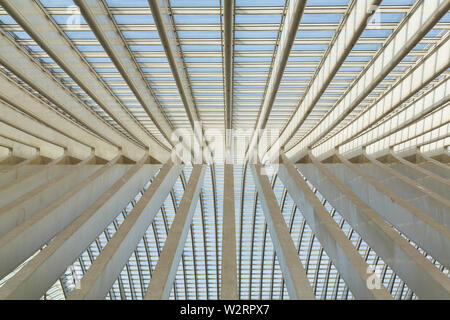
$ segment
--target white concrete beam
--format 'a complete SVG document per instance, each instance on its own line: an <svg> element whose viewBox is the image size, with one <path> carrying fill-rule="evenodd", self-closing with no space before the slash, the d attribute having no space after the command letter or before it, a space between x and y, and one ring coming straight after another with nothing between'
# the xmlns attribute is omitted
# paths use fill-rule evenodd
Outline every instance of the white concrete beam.
<svg viewBox="0 0 450 320"><path fill-rule="evenodd" d="M130 167L118 181L107 190L87 209L60 233L42 250L0 288L0 300L9 299L39 299L55 282L66 269L107 226L119 213L144 187L160 166L145 164L146 156L138 163Z"/></svg>
<svg viewBox="0 0 450 320"><path fill-rule="evenodd" d="M419 119L423 119L426 114L447 103L450 99L450 79L445 80L418 99L416 99L406 108L387 121L391 124L387 125L383 122L377 124L382 119L386 117L416 94L450 67L450 36L447 36L429 53L415 65L413 69L404 76L384 94L362 112L344 128L329 138L313 149L313 153L318 155L336 147L343 145L339 152L346 152L349 148L363 147L380 140L398 130L405 127L409 124L413 123Z"/></svg>
<svg viewBox="0 0 450 320"><path fill-rule="evenodd" d="M362 170L383 184L393 192L409 202L420 210L439 222L446 227L450 229L450 214L449 216L450 201L440 196L421 186L411 179L401 174L386 164L381 162L368 154L364 153L364 155L370 162L369 164L363 163L359 165Z"/></svg>
<svg viewBox="0 0 450 320"><path fill-rule="evenodd" d="M391 167L397 170L402 174L415 181L419 184L433 192L438 194L447 199L450 199L450 180L442 177L419 166L407 160L402 157L395 154L396 153L391 152L391 156L396 160L400 162L391 164Z"/></svg>
<svg viewBox="0 0 450 320"><path fill-rule="evenodd" d="M298 143L286 152L287 156L294 161L298 160L297 154L312 146L332 130L332 129L370 94L373 90L414 47L435 24L447 13L450 8L450 2L446 0L438 0L436 1L425 1L417 4L412 11L394 34L392 38L380 51L362 75L352 86L343 99L340 99L330 112ZM289 124L281 138L287 134L290 136L296 131L297 126ZM287 139L283 139L283 144L287 142ZM299 112L303 112L301 107Z"/></svg>
<svg viewBox="0 0 450 320"><path fill-rule="evenodd" d="M281 212L279 205L268 179L264 172L262 172L263 168L261 164L249 164L254 177L255 183L264 213L266 222L283 276L291 300L305 299L310 300L315 298L313 291L307 278L306 273L303 267L291 236Z"/></svg>
<svg viewBox="0 0 450 320"><path fill-rule="evenodd" d="M1 145L8 148L12 151L11 155L17 157L19 157L25 159L31 159L35 158L39 156L39 150L36 148L30 145L18 142L14 140L7 138L3 136L0 136L0 145Z"/></svg>
<svg viewBox="0 0 450 320"><path fill-rule="evenodd" d="M41 165L27 165L25 169L30 169L27 167L32 167L31 171L24 174L20 174L20 177L6 184L0 185L0 208L9 203L15 200L26 193L32 190L40 185L45 181L52 177L53 172L60 172L65 169L64 166L61 167L55 166L65 158L65 155L52 161L47 164Z"/></svg>
<svg viewBox="0 0 450 320"><path fill-rule="evenodd" d="M132 253L152 222L173 186L181 171L182 167L168 160L161 169L149 187L128 216L100 254L91 266L80 282L80 289L75 289L67 299L71 300L98 299L103 299L107 295L108 291L116 280Z"/></svg>
<svg viewBox="0 0 450 320"><path fill-rule="evenodd" d="M208 153L204 152L201 155L204 160L209 161L212 152L204 136L200 116L196 104L186 66L182 49L177 38L176 28L170 9L170 3L166 0L148 0L154 22L158 32L161 43L163 47L175 82L177 87L180 99L181 99L191 126L192 134L196 144L207 149ZM190 145L191 150L194 146Z"/></svg>
<svg viewBox="0 0 450 320"><path fill-rule="evenodd" d="M8 147L0 145L0 163L1 163L6 159L11 156L13 150Z"/></svg>
<svg viewBox="0 0 450 320"><path fill-rule="evenodd" d="M323 64L319 71L312 79L296 110L292 115L285 127L280 138L280 145L286 144L302 124L308 115L310 114L314 107L348 55L356 42L359 38L381 0L372 0L370 1L357 1L351 10L336 40L333 44L327 55L323 59Z"/></svg>
<svg viewBox="0 0 450 320"><path fill-rule="evenodd" d="M0 167L0 188L6 187L15 183L19 180L24 176L33 172L39 169L42 165L38 164L41 158L38 155L28 159L22 159L24 158L14 156L10 156L5 159L3 164Z"/></svg>
<svg viewBox="0 0 450 320"><path fill-rule="evenodd" d="M64 147L47 141L29 134L9 125L3 122L0 117L0 135L9 139L13 139L21 143L29 145L39 150L39 155L44 156L48 158L55 159L61 157L64 153Z"/></svg>
<svg viewBox="0 0 450 320"><path fill-rule="evenodd" d="M2 2L2 6L22 27L49 55L94 101L131 135L152 150L150 154L156 158L159 154L167 156L168 152L167 148L163 146L135 119L120 101L102 81L94 70L78 52L67 38L49 18L41 5L37 2L29 0L16 0L12 1L6 0Z"/></svg>
<svg viewBox="0 0 450 320"><path fill-rule="evenodd" d="M434 169L438 171L437 174L442 174L445 178L450 179L450 168L448 165L441 162L423 153L420 153L420 156L427 161L429 161L434 167L442 169L440 170ZM434 171L435 173L437 172L435 171Z"/></svg>
<svg viewBox="0 0 450 320"><path fill-rule="evenodd" d="M283 26L277 51L273 62L273 66L269 76L269 81L265 92L264 99L261 106L259 115L254 128L257 130L264 129L268 119L280 85L288 59L298 31L300 22L306 5L307 0L291 0L288 4L287 12L285 17ZM256 130L251 138L249 145L250 156L253 150L258 150L254 147L258 142L259 137Z"/></svg>
<svg viewBox="0 0 450 320"><path fill-rule="evenodd" d="M172 137L173 129L165 114L161 109L157 100L147 82L127 44L110 13L109 9L104 2L99 0L85 1L74 0L74 3L79 7L81 12L97 38L132 91L153 122L160 132L163 138L170 143Z"/></svg>
<svg viewBox="0 0 450 320"><path fill-rule="evenodd" d="M62 133L53 129L42 122L36 120L27 114L16 109L12 106L1 101L0 102L1 121L11 126L28 134L62 147L66 149L68 154L79 159L84 159L90 155L92 147L71 138L66 133Z"/></svg>
<svg viewBox="0 0 450 320"><path fill-rule="evenodd" d="M144 148L133 142L121 133L112 127L103 120L89 108L77 97L64 86L47 71L42 69L42 67L8 35L2 30L0 30L0 63L49 100L89 128L92 132L117 146L121 147L124 155L129 158L138 161L145 153ZM7 89L0 86L0 93Z"/></svg>
<svg viewBox="0 0 450 320"><path fill-rule="evenodd" d="M402 198L371 176L364 172L361 168L339 155L337 155L338 159L343 163L333 163L325 166L335 175L362 200L378 213L382 217L419 246L445 266L450 268L450 252L448 249L450 246L450 230L441 223L428 215L406 200Z"/></svg>
<svg viewBox="0 0 450 320"><path fill-rule="evenodd" d="M368 284L372 281L373 276L369 266L342 230L310 188L289 159L283 154L281 154L282 162L278 170L278 175L310 227L331 260L336 267L340 275L347 285L356 299L380 299L385 300L392 299L392 297L383 285L369 288Z"/></svg>
<svg viewBox="0 0 450 320"><path fill-rule="evenodd" d="M35 96L29 92L20 88L2 73L0 73L0 97L10 105L17 109L27 113L42 124L44 126L66 135L94 149L97 155L102 158L110 160L118 154L118 146L104 139L57 112L49 106L44 103ZM86 158L90 153L83 150L80 159Z"/></svg>
<svg viewBox="0 0 450 320"><path fill-rule="evenodd" d="M234 13L235 9L234 4L235 0L223 0L223 23L224 45L223 49L224 53L223 63L224 69L224 77L225 81L224 85L225 93L225 129L232 129L233 111L233 99L234 61Z"/></svg>
<svg viewBox="0 0 450 320"><path fill-rule="evenodd" d="M193 97L192 90L189 84L189 79L184 66L184 60L177 42L177 37L169 14L169 10L167 0L155 0L153 1L148 1L154 21L156 27L162 44L163 45L172 74L178 89L179 94L185 108L187 116L193 129L195 123L200 121Z"/></svg>
<svg viewBox="0 0 450 320"><path fill-rule="evenodd" d="M55 236L80 215L108 188L121 177L129 165L113 165L119 160L120 156L114 159L96 171L87 178L46 207L35 214L4 235L0 239L0 278L6 275L29 257Z"/></svg>
<svg viewBox="0 0 450 320"><path fill-rule="evenodd" d="M220 299L225 300L238 300L237 260L236 255L236 233L235 206L234 171L233 164L224 164L224 185L223 208L222 238L221 281L221 292Z"/></svg>
<svg viewBox="0 0 450 320"><path fill-rule="evenodd" d="M0 171L0 187L2 187L12 183L23 176L37 169L39 166L31 166L32 163L38 164L42 158L37 154L27 159L25 159L18 157L10 157L10 160L14 162L1 166Z"/></svg>
<svg viewBox="0 0 450 320"><path fill-rule="evenodd" d="M48 206L85 179L91 174L98 170L101 166L85 166L91 157L90 157L75 166L67 166L63 165L54 167L54 170L50 170L48 178L45 178L40 181L35 182L38 186L11 201L8 199L16 197L8 189L0 195L2 199L2 203L7 203L0 208L0 238L41 210Z"/></svg>
<svg viewBox="0 0 450 320"><path fill-rule="evenodd" d="M320 192L342 216L360 235L368 244L401 279L407 283L409 288L421 299L450 299L450 279L436 268L433 264L396 231L376 212L363 201L352 191L322 163L318 161L310 153L308 154L314 165L299 165L302 173Z"/></svg>
<svg viewBox="0 0 450 320"><path fill-rule="evenodd" d="M171 292L176 274L185 245L186 239L188 235L200 194L205 172L205 165L194 165L193 170L190 176L188 184L185 190L176 213L175 218L171 226L162 251L146 292L144 299L149 300L168 300Z"/></svg>

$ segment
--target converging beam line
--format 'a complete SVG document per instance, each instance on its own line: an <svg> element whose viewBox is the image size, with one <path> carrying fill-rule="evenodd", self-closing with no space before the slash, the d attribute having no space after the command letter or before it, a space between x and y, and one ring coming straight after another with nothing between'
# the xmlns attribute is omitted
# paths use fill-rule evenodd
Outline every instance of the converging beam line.
<svg viewBox="0 0 450 320"><path fill-rule="evenodd" d="M280 266L287 288L289 296L292 300L304 299L309 300L315 299L315 296L308 280L291 236L281 212L279 205L268 178L262 165L258 163L256 164L250 164L250 166L261 202L265 218Z"/></svg>
<svg viewBox="0 0 450 320"><path fill-rule="evenodd" d="M181 201L174 220L172 224L157 265L152 277L144 299L149 300L165 300L169 299L170 294L179 264L195 211L200 194L202 184L206 166L200 164L194 166L188 184Z"/></svg>
<svg viewBox="0 0 450 320"><path fill-rule="evenodd" d="M369 266L355 248L342 230L310 188L289 159L283 153L281 156L282 162L278 171L278 177L280 178L297 205L302 211L303 215L316 236L338 270L343 279L357 299L379 299L384 300L393 298L383 286L370 288L367 284L374 275L369 270Z"/></svg>
<svg viewBox="0 0 450 320"><path fill-rule="evenodd" d="M69 297L70 300L93 299L104 299L114 282L117 278L141 239L157 214L179 175L182 169L181 165L175 164L170 160L163 165L157 175L136 205L89 269L82 279L80 284L80 288L73 291Z"/></svg>

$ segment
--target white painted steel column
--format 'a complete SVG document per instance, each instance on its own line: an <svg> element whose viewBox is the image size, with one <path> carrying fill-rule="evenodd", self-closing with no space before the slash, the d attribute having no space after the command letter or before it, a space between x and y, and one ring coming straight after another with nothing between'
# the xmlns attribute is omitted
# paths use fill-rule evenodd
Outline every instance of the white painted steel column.
<svg viewBox="0 0 450 320"><path fill-rule="evenodd" d="M0 238L0 278L12 271L21 263L31 256L45 244L55 236L80 215L86 209L109 187L120 178L126 169L126 165L114 165L121 156L117 157L92 174L86 179L46 207L35 214L27 220Z"/></svg>
<svg viewBox="0 0 450 320"><path fill-rule="evenodd" d="M144 299L149 300L168 300L185 245L186 240L200 194L205 170L205 165L194 165L188 184L181 200L173 222L171 226L165 243L146 293Z"/></svg>
<svg viewBox="0 0 450 320"><path fill-rule="evenodd" d="M235 206L234 187L234 169L232 164L225 164L224 169L224 183L223 214L222 237L222 249L221 282L221 294L220 298L224 300L238 300L238 289L237 268L236 249Z"/></svg>
<svg viewBox="0 0 450 320"><path fill-rule="evenodd" d="M279 166L278 175L310 227L337 269L356 299L393 299L384 286L369 288L368 284L371 280L372 274L369 269L369 266L347 237L310 188L289 159L282 153L282 164Z"/></svg>
<svg viewBox="0 0 450 320"><path fill-rule="evenodd" d="M135 165L131 165L126 173L85 211L50 242L48 246L41 251L17 273L0 288L0 300L7 299L39 299L53 284L66 269L83 252L120 212L144 187L157 170L159 166L144 164L147 156Z"/></svg>
<svg viewBox="0 0 450 320"><path fill-rule="evenodd" d="M128 216L100 254L91 266L80 282L80 289L75 289L68 298L70 300L93 299L104 299L116 279L139 242L152 222L173 186L181 171L182 167L169 160L161 169L149 187Z"/></svg>
<svg viewBox="0 0 450 320"><path fill-rule="evenodd" d="M389 166L364 153L362 154L371 162L367 164L363 163L359 165L362 170L380 182L392 191L418 208L443 225L450 229L450 216L449 212L450 204L450 200L446 199L441 196L434 193L427 189L420 186L413 180L401 174Z"/></svg>
<svg viewBox="0 0 450 320"><path fill-rule="evenodd" d="M303 267L291 236L281 212L280 208L267 176L262 174L263 166L259 164L250 164L250 166L260 198L266 221L277 257L289 295L291 300L306 299L310 300L315 298L313 291L307 278L306 273Z"/></svg>
<svg viewBox="0 0 450 320"><path fill-rule="evenodd" d="M300 170L331 204L361 236L368 244L397 274L421 299L450 299L450 279L440 271L416 249L412 246L377 213L363 201L359 198L322 163L318 161L309 153L310 158L314 164L303 164L299 165Z"/></svg>

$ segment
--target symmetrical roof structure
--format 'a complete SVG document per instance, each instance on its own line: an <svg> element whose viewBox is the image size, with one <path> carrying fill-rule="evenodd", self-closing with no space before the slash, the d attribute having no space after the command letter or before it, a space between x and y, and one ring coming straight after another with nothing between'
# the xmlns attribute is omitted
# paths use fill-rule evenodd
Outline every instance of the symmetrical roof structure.
<svg viewBox="0 0 450 320"><path fill-rule="evenodd" d="M450 298L449 255L444 246L450 244L449 207L450 27L450 0L0 0L0 297L57 299L76 298L136 299L166 297L173 299L219 299L223 293L223 252L236 254L236 297L240 299L283 299L308 298L307 292L319 299L377 298L382 299ZM229 145L234 135L226 136L226 129L237 135L248 133L231 169L223 163L171 165L171 155L179 142L177 133L201 141L209 134ZM249 160L250 151L260 143L256 131L264 129L277 134L263 150L275 153L282 149L280 171L270 172L268 160L266 177ZM362 268L371 265L382 288L374 290L364 280L372 276ZM234 230L223 226L229 210L234 211ZM173 276L175 280L164 286L155 281ZM160 260L180 263L173 266L157 267ZM206 153L214 152L211 139L205 145ZM300 272L307 281L301 285ZM229 232L235 239L223 238Z"/></svg>

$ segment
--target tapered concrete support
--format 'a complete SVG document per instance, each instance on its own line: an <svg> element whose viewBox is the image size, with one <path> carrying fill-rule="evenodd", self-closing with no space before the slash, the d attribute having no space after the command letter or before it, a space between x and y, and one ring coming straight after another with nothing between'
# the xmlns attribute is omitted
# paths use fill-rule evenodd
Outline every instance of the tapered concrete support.
<svg viewBox="0 0 450 320"><path fill-rule="evenodd" d="M67 153L72 155L77 158L83 159L90 155L91 149L88 145L81 143L75 139L70 138L67 132L60 132L35 119L30 115L20 111L11 105L0 101L0 113L2 114L1 121L17 129L41 139L45 140L56 145L61 146L67 150ZM17 100L13 102L17 104ZM35 112L39 112L35 108ZM68 127L65 131L69 131ZM27 106L32 108L34 106Z"/></svg>
<svg viewBox="0 0 450 320"><path fill-rule="evenodd" d="M441 177L449 180L450 178L450 169L448 166L444 165L442 166L434 162L433 162L426 160L428 162L424 163L420 163L419 166L424 169L435 174L440 176ZM435 161L437 161L431 158L429 158Z"/></svg>
<svg viewBox="0 0 450 320"><path fill-rule="evenodd" d="M24 158L18 157L17 156L13 154L13 149L9 147L2 144L0 144L0 145L2 148L6 148L8 150L8 154L3 158L2 159L0 165L0 170L2 170L8 166L16 164L24 160Z"/></svg>
<svg viewBox="0 0 450 320"><path fill-rule="evenodd" d="M450 168L448 165L434 159L425 154L422 154L421 152L420 156L425 160L429 162L434 166L429 166L436 169L434 170L433 170L430 168L427 169L431 171L432 171L446 178L446 179L450 179ZM440 169L446 172L442 175ZM436 172L435 170L440 170L438 171Z"/></svg>
<svg viewBox="0 0 450 320"><path fill-rule="evenodd" d="M184 60L181 49L178 45L177 40L177 35L175 32L175 28L169 14L170 14L167 1L163 0L153 0L148 1L152 14L162 45L163 45L168 62L181 99L185 108L187 116L193 128L195 123L200 120L193 96L192 89L189 83L189 79L184 64ZM202 137L199 133L195 132L196 138L202 141Z"/></svg>
<svg viewBox="0 0 450 320"><path fill-rule="evenodd" d="M151 300L168 300L185 245L186 239L188 235L190 227L200 194L202 184L205 171L205 165L194 165L189 181L179 206L174 220L172 224L156 267L152 277L144 299Z"/></svg>
<svg viewBox="0 0 450 320"><path fill-rule="evenodd" d="M84 165L92 158L90 157L75 166L63 166L59 167L53 172L56 176L41 184L37 187L17 198L13 201L8 201L8 196L15 197L8 191L1 194L2 202L8 203L0 208L0 238L16 227L51 204L89 176L102 167L95 165Z"/></svg>
<svg viewBox="0 0 450 320"><path fill-rule="evenodd" d="M33 161L38 159L40 157L33 157L33 159L22 159L18 161L22 163L2 165L0 170L5 170L4 174L0 173L0 188L7 187L17 182L18 180L27 175L37 171L40 168L42 168L42 165L36 164L30 164L34 162ZM27 161L28 163L24 165L24 161ZM11 169L10 172L6 170ZM12 168L15 166L15 169Z"/></svg>
<svg viewBox="0 0 450 320"><path fill-rule="evenodd" d="M120 155L92 174L86 179L46 207L6 234L0 240L0 278L6 275L21 263L27 259L78 217L109 187L120 178L127 169L127 165L114 165L120 157Z"/></svg>
<svg viewBox="0 0 450 320"><path fill-rule="evenodd" d="M364 153L364 156L370 161L369 165L364 163L359 165L362 170L390 189L390 190L409 202L420 210L450 229L450 214L449 216L450 201L418 185L414 180L410 179L383 163Z"/></svg>
<svg viewBox="0 0 450 320"><path fill-rule="evenodd" d="M14 201L19 197L37 187L41 184L50 179L65 169L64 166L57 167L56 164L62 161L65 156L59 158L52 161L47 164L43 165L36 165L36 169L28 173L8 184L0 186L0 208L10 202Z"/></svg>
<svg viewBox="0 0 450 320"><path fill-rule="evenodd" d="M0 98L16 109L24 111L30 118L39 119L41 126L34 127L41 135L45 135L53 130L57 133L61 133L89 147L90 148L83 148L71 143L67 150L78 158L83 159L90 155L91 148L95 149L96 155L107 160L114 158L118 151L117 146L98 136L59 113L46 104L31 93L18 86L10 79L6 75L1 73L0 76ZM20 121L25 117L17 117L17 115L8 116L5 111L5 119L9 119L11 124L14 121L19 121L20 126L29 125L30 121L24 120Z"/></svg>
<svg viewBox="0 0 450 320"><path fill-rule="evenodd" d="M155 158L163 157L164 160L169 156L168 150L164 147L136 121L107 86L106 84L102 82L88 62L82 57L78 50L74 50L70 41L47 16L45 12L38 3L28 0L11 1L5 0L1 4L8 12L24 29L58 64L94 101L131 135L151 149ZM125 145L121 148L125 149L130 146ZM94 5L91 1L89 5Z"/></svg>
<svg viewBox="0 0 450 320"><path fill-rule="evenodd" d="M144 187L160 166L144 164L146 156L140 162L128 169L126 173L112 186L105 192L86 210L66 228L53 239L46 248L41 251L17 273L0 288L0 300L7 299L39 299L55 282L66 269L107 226L119 213Z"/></svg>
<svg viewBox="0 0 450 320"><path fill-rule="evenodd" d="M234 179L233 164L224 164L224 187L223 210L222 241L221 290L221 294L220 298L224 300L238 300L238 295L237 268L236 253L235 207L234 188Z"/></svg>
<svg viewBox="0 0 450 320"><path fill-rule="evenodd" d="M0 144L0 163L1 163L6 159L12 155L12 150L11 148Z"/></svg>
<svg viewBox="0 0 450 320"><path fill-rule="evenodd" d="M64 146L49 141L23 131L15 127L8 124L3 121L3 114L1 119L0 117L0 135L9 139L17 141L17 142L29 145L39 149L39 154L42 156L53 159L61 157L64 153Z"/></svg>
<svg viewBox="0 0 450 320"><path fill-rule="evenodd" d="M266 221L276 254L289 295L290 299L294 300L303 299L315 299L313 291L307 278L306 273L303 267L291 236L281 212L279 205L267 176L262 174L263 166L259 164L250 164L250 166L264 213Z"/></svg>
<svg viewBox="0 0 450 320"><path fill-rule="evenodd" d="M361 199L366 203L386 220L446 267L450 267L450 230L436 220L432 218L404 199L394 193L374 178L367 174L356 165L352 163L340 155L336 155L343 164L335 163L326 166L337 177Z"/></svg>
<svg viewBox="0 0 450 320"><path fill-rule="evenodd" d="M12 150L11 155L17 157L25 159L30 159L35 157L39 154L39 150L35 147L27 144L19 143L19 142L5 137L0 135L0 145L9 149ZM2 87L0 87L0 92L2 89Z"/></svg>
<svg viewBox="0 0 450 320"><path fill-rule="evenodd" d="M120 146L124 156L136 161L140 159L145 153L145 149L122 134L104 121L87 106L74 94L57 80L49 72L45 72L37 62L23 49L16 44L13 39L2 30L0 30L0 63L45 97L79 121L97 135L110 142L116 146ZM46 38L57 40L58 34L50 32ZM0 96L7 95L5 87L0 86ZM170 153L166 152L160 154L159 158L164 159L168 157ZM15 103L14 97L11 102ZM40 118L44 115L37 115ZM48 44L53 42L49 40ZM159 155L155 155L155 159Z"/></svg>
<svg viewBox="0 0 450 320"><path fill-rule="evenodd" d="M278 175L307 222L313 232L336 267L339 273L357 300L358 299L392 299L392 297L388 292L383 285L378 287L369 285L374 279L370 267L356 249L310 188L289 159L282 153L282 165L279 166Z"/></svg>
<svg viewBox="0 0 450 320"><path fill-rule="evenodd" d="M12 154L12 151L10 154L2 159L0 165L0 171L3 171L11 167L12 166L17 164L27 159Z"/></svg>
<svg viewBox="0 0 450 320"><path fill-rule="evenodd" d="M447 199L450 199L450 180L433 173L413 163L398 156L391 152L391 156L400 163L394 163L390 166L405 176L413 180L420 185L441 196Z"/></svg>
<svg viewBox="0 0 450 320"><path fill-rule="evenodd" d="M2 168L0 172L0 187L10 183L24 175L32 171L37 169L37 167L32 167L26 166L39 158L39 154L32 157L19 162L19 163Z"/></svg>
<svg viewBox="0 0 450 320"><path fill-rule="evenodd" d="M302 165L300 169L302 173L321 193L330 203L362 237L368 244L396 273L399 277L407 283L409 288L421 299L450 299L450 279L440 271L416 249L411 245L370 207L355 194L322 163L318 161L309 153L310 158L314 165Z"/></svg>
<svg viewBox="0 0 450 320"><path fill-rule="evenodd" d="M99 0L89 1L91 2L75 0L74 3L79 7L81 12L100 43L129 87L133 92L136 98L159 130L166 140L170 142L173 129L166 116L158 104L154 94L148 84L143 73L140 68L120 31L114 21L105 2ZM155 152L159 152L157 148Z"/></svg>
<svg viewBox="0 0 450 320"><path fill-rule="evenodd" d="M139 242L152 222L173 186L181 171L182 167L170 161L168 161L161 169L149 187L128 216L100 254L91 266L80 282L80 289L75 289L68 298L71 300L92 299L104 299L116 279L120 273Z"/></svg>

